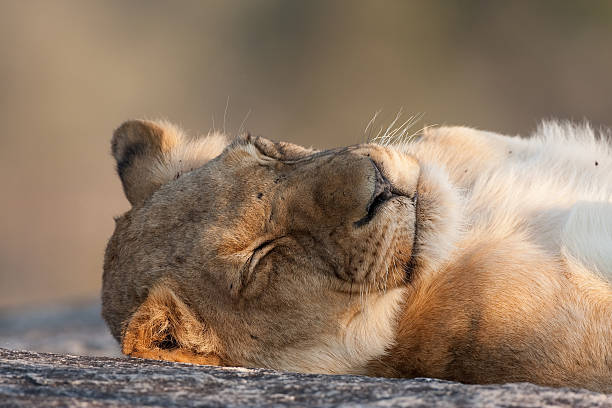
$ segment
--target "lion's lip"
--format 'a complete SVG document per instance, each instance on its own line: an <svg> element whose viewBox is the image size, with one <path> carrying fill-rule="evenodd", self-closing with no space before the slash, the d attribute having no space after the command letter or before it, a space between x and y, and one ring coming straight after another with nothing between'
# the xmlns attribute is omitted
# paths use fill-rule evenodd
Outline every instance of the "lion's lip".
<svg viewBox="0 0 612 408"><path fill-rule="evenodd" d="M355 226L360 226L366 224L373 219L380 207L386 202L395 197L404 195L394 187L381 171L378 164L373 160L371 160L375 171L375 185L373 193L366 207L366 216L355 222Z"/></svg>
<svg viewBox="0 0 612 408"><path fill-rule="evenodd" d="M398 194L394 194L391 187L389 183L381 184L377 183L376 186L375 191L367 207L367 213L366 217L373 218L376 212L380 206L393 197Z"/></svg>

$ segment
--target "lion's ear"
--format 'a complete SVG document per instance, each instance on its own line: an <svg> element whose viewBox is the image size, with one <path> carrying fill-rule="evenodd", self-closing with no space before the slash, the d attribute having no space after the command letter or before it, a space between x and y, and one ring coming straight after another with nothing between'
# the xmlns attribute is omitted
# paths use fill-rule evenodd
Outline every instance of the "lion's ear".
<svg viewBox="0 0 612 408"><path fill-rule="evenodd" d="M111 143L112 153L116 161L118 173L123 185L126 196L133 206L141 203L160 187L169 181L178 177L185 172L193 170L220 154L228 143L225 136L218 133L212 133L205 137L189 139L178 126L162 121L131 120L124 123L114 131Z"/></svg>
<svg viewBox="0 0 612 408"><path fill-rule="evenodd" d="M227 360L222 357L219 341L209 328L199 321L190 309L167 285L160 283L153 287L145 301L132 316L122 337L122 353L134 357L200 364L217 365L228 365Z"/></svg>

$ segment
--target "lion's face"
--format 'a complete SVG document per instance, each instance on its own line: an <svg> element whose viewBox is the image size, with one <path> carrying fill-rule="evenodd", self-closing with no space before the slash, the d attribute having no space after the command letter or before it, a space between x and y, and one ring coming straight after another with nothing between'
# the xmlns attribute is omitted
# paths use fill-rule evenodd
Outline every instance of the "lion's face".
<svg viewBox="0 0 612 408"><path fill-rule="evenodd" d="M319 152L294 145L245 136L222 148L217 139L196 141L214 145L217 150L212 152L199 145L191 148L205 150L200 159L186 153L184 137L175 129L148 122L129 122L116 131L112 145L126 193L135 207L119 219L106 253L103 295L103 315L127 354L184 361L269 367L320 372L360 372L367 360L383 352L393 335L393 315L423 261L419 240L433 231L431 223L440 210L431 210L440 192L431 186L416 160L408 155L376 145L364 145Z"/></svg>

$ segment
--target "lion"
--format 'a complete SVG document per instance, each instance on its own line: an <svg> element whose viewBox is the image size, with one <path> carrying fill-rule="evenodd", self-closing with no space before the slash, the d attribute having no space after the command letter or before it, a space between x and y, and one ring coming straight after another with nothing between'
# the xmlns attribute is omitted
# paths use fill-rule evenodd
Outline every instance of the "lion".
<svg viewBox="0 0 612 408"><path fill-rule="evenodd" d="M112 150L126 197L133 208L119 217L105 253L101 312L124 354L135 357L220 366L260 367L309 373L348 374L389 377L429 377L471 383L531 382L542 385L579 387L612 393L612 148L605 133L596 133L587 125L552 122L542 124L531 138L514 137L463 127L426 128L418 138L395 143L369 143L323 151L245 134L232 139L218 132L199 138L187 136L179 127L163 121L130 120L113 133Z"/></svg>

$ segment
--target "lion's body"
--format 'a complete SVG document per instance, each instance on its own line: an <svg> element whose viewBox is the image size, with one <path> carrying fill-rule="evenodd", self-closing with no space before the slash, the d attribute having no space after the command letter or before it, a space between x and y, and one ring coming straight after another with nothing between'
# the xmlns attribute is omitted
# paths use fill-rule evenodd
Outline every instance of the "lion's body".
<svg viewBox="0 0 612 408"><path fill-rule="evenodd" d="M530 381L542 384L576 386L612 392L612 147L586 127L546 124L530 139L513 138L465 128L441 128L427 131L418 141L384 147L370 145L320 152L248 137L233 143L222 152L221 136L213 136L208 152L205 139L193 143L199 153L189 153L189 166L182 164L186 151L178 129L144 122L129 122L115 133L113 149L126 193L135 208L117 220L117 229L107 248L103 293L104 315L127 355L226 365L260 366L301 371L396 376L429 376L476 383Z"/></svg>
<svg viewBox="0 0 612 408"><path fill-rule="evenodd" d="M404 147L422 163L443 164L464 201L465 233L445 266L430 275L423 275L416 294L412 294L403 310L398 339L377 369L390 375L425 375L472 382L532 381L552 385L585 385L610 391L612 371L612 182L612 153L607 141L598 139L588 127L547 124L528 140L458 128L442 129L419 142Z"/></svg>

